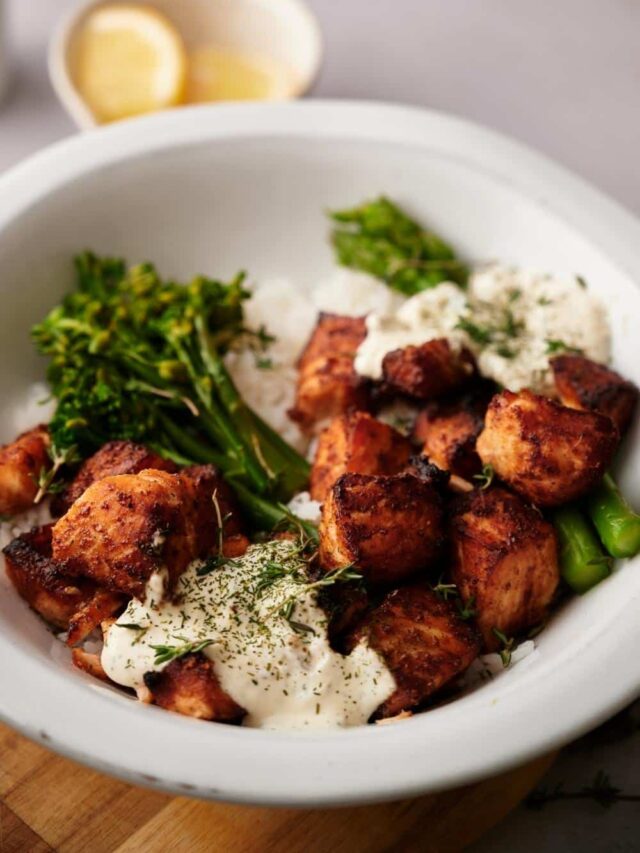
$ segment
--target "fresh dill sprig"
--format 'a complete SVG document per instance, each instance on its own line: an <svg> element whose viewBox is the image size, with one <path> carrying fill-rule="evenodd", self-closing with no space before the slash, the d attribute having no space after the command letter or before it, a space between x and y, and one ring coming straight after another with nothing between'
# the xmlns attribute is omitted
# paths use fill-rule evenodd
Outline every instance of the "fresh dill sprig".
<svg viewBox="0 0 640 853"><path fill-rule="evenodd" d="M290 599L279 609L279 614L290 626L295 633L300 634L307 634L316 635L315 629L310 626L293 619L293 614L296 604L295 600Z"/></svg>
<svg viewBox="0 0 640 853"><path fill-rule="evenodd" d="M296 565L288 566L272 561L267 561L264 565L258 578L254 590L254 594L259 597L266 590L285 577L289 577L300 582L305 582Z"/></svg>
<svg viewBox="0 0 640 853"><path fill-rule="evenodd" d="M455 598L459 597L459 592L456 583L444 583L441 575L436 585L431 585L431 590L443 600L446 601L450 598Z"/></svg>
<svg viewBox="0 0 640 853"><path fill-rule="evenodd" d="M198 568L196 572L197 576L201 577L209 574L213 571L226 565L230 562L224 555L224 536L225 526L232 516L231 511L223 516L220 507L217 497L217 488L213 493L212 498L218 526L218 551L216 555L207 559L203 565Z"/></svg>
<svg viewBox="0 0 640 853"><path fill-rule="evenodd" d="M362 581L363 577L361 573L355 569L353 564L349 564L333 570L327 573L317 581L306 584L305 588L307 591L315 589L325 588L333 585L337 583L357 581L358 582Z"/></svg>
<svg viewBox="0 0 640 853"><path fill-rule="evenodd" d="M464 602L460 599L457 603L459 615L462 620L467 621L471 619L476 615L475 604L475 596L473 596Z"/></svg>
<svg viewBox="0 0 640 853"><path fill-rule="evenodd" d="M199 652L213 643L212 639L192 642L181 636L174 635L174 638L182 641L182 645L167 645L163 644L153 645L149 646L155 653L154 665L157 666L177 659L187 654L194 654Z"/></svg>
<svg viewBox="0 0 640 853"><path fill-rule="evenodd" d="M512 657L512 652L514 651L515 643L515 638L511 637L509 638L501 631L493 626L492 631L498 640L502 643L502 647L499 652L501 659L504 668L508 668L511 663Z"/></svg>
<svg viewBox="0 0 640 853"><path fill-rule="evenodd" d="M34 499L34 504L38 504L48 494L59 494L64 488L64 483L56 479L63 466L76 464L81 460L77 446L72 445L61 451L57 450L54 444L47 450L52 463L50 467L42 467L36 479L38 490Z"/></svg>
<svg viewBox="0 0 640 853"><path fill-rule="evenodd" d="M473 475L474 480L478 481L478 486L481 490L485 490L490 487L493 482L495 475L494 467L490 464L485 464L482 469L481 473Z"/></svg>

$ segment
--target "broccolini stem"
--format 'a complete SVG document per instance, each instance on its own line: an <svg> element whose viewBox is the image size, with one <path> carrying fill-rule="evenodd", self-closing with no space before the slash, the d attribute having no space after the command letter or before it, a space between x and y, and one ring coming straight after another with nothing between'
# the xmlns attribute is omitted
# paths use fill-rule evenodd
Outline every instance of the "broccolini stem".
<svg viewBox="0 0 640 853"><path fill-rule="evenodd" d="M217 393L223 406L229 414L242 436L249 439L253 452L257 455L270 478L278 481L279 491L288 498L294 493L305 487L308 481L310 469L305 459L285 441L249 407L239 393L220 355L211 348L208 335L201 317L196 317L195 322L201 349L201 356L205 367L214 382Z"/></svg>
<svg viewBox="0 0 640 853"><path fill-rule="evenodd" d="M316 542L318 538L318 531L314 524L297 517L282 503L274 503L253 494L247 488L230 477L230 481L238 500L249 519L258 530L271 531L287 520L291 522L291 526L303 530L310 541Z"/></svg>
<svg viewBox="0 0 640 853"><path fill-rule="evenodd" d="M609 554L617 558L631 558L640 552L640 515L634 512L620 491L612 476L608 472L604 477L601 484L589 497L587 501L587 509L593 523L597 530L601 540Z"/></svg>
<svg viewBox="0 0 640 853"><path fill-rule="evenodd" d="M558 536L560 569L562 577L575 592L583 594L608 576L611 571L611 559L605 555L588 521L578 509L568 506L557 509L553 515L553 521Z"/></svg>
<svg viewBox="0 0 640 853"><path fill-rule="evenodd" d="M213 393L213 382L211 377L203 376L197 371L189 354L179 339L174 339L172 343L180 360L186 367L204 410L201 414L203 424L213 439L226 452L235 469L241 466L255 489L262 494L269 489L269 479L252 450L246 443L245 438L242 434L240 426L228 420L226 413L215 405Z"/></svg>
<svg viewBox="0 0 640 853"><path fill-rule="evenodd" d="M215 465L224 471L228 464L228 460L226 456L218 452L204 442L188 433L163 412L159 416L163 427L172 442L185 457L195 462Z"/></svg>

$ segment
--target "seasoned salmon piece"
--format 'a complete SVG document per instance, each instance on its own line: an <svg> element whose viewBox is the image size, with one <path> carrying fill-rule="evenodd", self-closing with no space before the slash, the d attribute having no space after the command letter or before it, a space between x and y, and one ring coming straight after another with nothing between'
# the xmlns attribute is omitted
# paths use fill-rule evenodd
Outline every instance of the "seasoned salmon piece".
<svg viewBox="0 0 640 853"><path fill-rule="evenodd" d="M396 681L396 691L377 709L376 718L387 718L418 707L466 670L477 656L480 650L479 636L472 624L461 619L455 605L442 599L424 584L401 587L389 593L351 638L351 648L364 636L370 646L380 654Z"/></svg>
<svg viewBox="0 0 640 853"><path fill-rule="evenodd" d="M496 474L522 496L540 506L556 506L580 498L599 482L610 463L618 443L618 432L610 418L595 412L581 411L563 406L556 402L524 390L518 393L504 391L494 396L487 411L484 428L476 443L476 449L483 463L492 466Z"/></svg>
<svg viewBox="0 0 640 853"><path fill-rule="evenodd" d="M161 707L184 715L206 720L223 721L239 721L246 713L222 688L215 674L213 662L201 653L186 655L171 662L160 671L149 672L144 677L145 685L152 694L153 702Z"/></svg>
<svg viewBox="0 0 640 853"><path fill-rule="evenodd" d="M518 636L544 621L560 580L556 536L552 525L543 519L538 512L519 497L503 488L492 487L485 490L478 490L456 498L451 509L451 536L453 557L452 576L462 601L472 608L487 651L496 650L500 645L495 629L508 637Z"/></svg>
<svg viewBox="0 0 640 853"><path fill-rule="evenodd" d="M152 469L174 472L178 469L174 463L161 457L144 446L128 441L121 440L108 442L92 456L83 462L74 478L60 494L55 496L52 501L52 513L57 516L64 514L92 483L109 476L121 474L134 474L146 469Z"/></svg>
<svg viewBox="0 0 640 853"><path fill-rule="evenodd" d="M323 313L320 318L298 362L299 373L294 406L288 415L307 431L311 431L315 423L351 410L367 410L371 405L369 381L357 375L354 368L354 361L358 347L367 334L364 318L355 318Z"/></svg>
<svg viewBox="0 0 640 853"><path fill-rule="evenodd" d="M93 595L85 601L69 620L67 640L67 645L72 647L77 645L87 638L104 620L110 617L124 606L126 599L124 595L108 590L97 588Z"/></svg>
<svg viewBox="0 0 640 853"><path fill-rule="evenodd" d="M105 615L110 615L122 605L122 597L108 593L106 599L91 580L76 579L66 576L52 557L51 541L52 525L48 524L20 535L3 549L6 560L7 574L20 596L46 621L57 628L67 630L76 625L73 643L83 638L94 629ZM89 624L89 612L98 605L100 601L100 611ZM81 638L79 624L82 612L86 614L84 620L84 631Z"/></svg>
<svg viewBox="0 0 640 853"><path fill-rule="evenodd" d="M482 465L476 451L476 440L484 425L484 417L494 386L478 382L478 387L458 398L430 402L419 414L414 427L414 439L422 445L424 454L439 467L461 477L469 479L481 470Z"/></svg>
<svg viewBox="0 0 640 853"><path fill-rule="evenodd" d="M74 666L95 678L109 683L110 680L102 666L100 655L88 652L81 648L73 648L71 653Z"/></svg>
<svg viewBox="0 0 640 853"><path fill-rule="evenodd" d="M303 373L320 358L342 355L354 359L358 348L367 335L365 317L352 317L323 312L319 316L317 323L305 347L298 360L297 368Z"/></svg>
<svg viewBox="0 0 640 853"><path fill-rule="evenodd" d="M362 411L336 417L320 435L311 472L310 487L311 496L314 500L323 501L331 487L343 473L354 473L388 475L399 473L406 466L412 451L411 442L395 429Z"/></svg>
<svg viewBox="0 0 640 853"><path fill-rule="evenodd" d="M394 391L417 400L428 400L445 395L466 384L476 371L475 361L469 350L462 348L459 352L453 349L446 338L430 340L419 346L409 346L386 353L383 362L383 378L387 386Z"/></svg>
<svg viewBox="0 0 640 853"><path fill-rule="evenodd" d="M345 473L332 487L323 506L319 550L320 562L325 571L352 564L372 583L392 584L399 582L428 569L440 555L443 543L443 513L442 500L438 489L430 482L407 473L391 477Z"/></svg>
<svg viewBox="0 0 640 853"><path fill-rule="evenodd" d="M564 405L572 408L596 411L611 418L621 435L627 430L636 407L639 393L635 385L607 367L580 356L567 354L558 356L550 360L557 391L561 401Z"/></svg>
<svg viewBox="0 0 640 853"><path fill-rule="evenodd" d="M28 509L33 503L38 491L38 478L42 469L48 469L51 465L49 454L50 439L46 426L41 425L21 434L15 441L0 447L0 515L11 516Z"/></svg>
<svg viewBox="0 0 640 853"><path fill-rule="evenodd" d="M215 466L211 465L197 465L182 469L179 475L185 487L185 503L183 509L186 515L192 518L196 533L199 554L211 553L217 547L219 530L218 512L223 525L224 537L228 545L227 556L231 556L231 549L239 556L246 550L246 537L244 537L244 524L234 493Z"/></svg>
<svg viewBox="0 0 640 853"><path fill-rule="evenodd" d="M165 568L169 571L170 588L192 559L209 554L217 543L219 529L213 495L216 490L223 519L228 510L227 498L221 478L213 466L197 466L177 474L151 469L132 475L125 474L105 478L92 484L56 524L53 531L53 556L68 574L91 578L103 587L141 598L151 574ZM233 515L226 523L232 528Z"/></svg>

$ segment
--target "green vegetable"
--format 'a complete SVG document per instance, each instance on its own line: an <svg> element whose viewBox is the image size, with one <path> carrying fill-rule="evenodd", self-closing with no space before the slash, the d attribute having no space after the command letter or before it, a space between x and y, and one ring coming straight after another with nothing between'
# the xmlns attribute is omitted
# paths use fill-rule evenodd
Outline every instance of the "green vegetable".
<svg viewBox="0 0 640 853"><path fill-rule="evenodd" d="M188 654L196 654L213 643L213 639L207 639L203 641L190 642L186 638L176 635L175 638L181 641L183 645L176 645L174 646L161 644L155 645L150 645L150 648L155 651L154 665L157 666L175 660Z"/></svg>
<svg viewBox="0 0 640 853"><path fill-rule="evenodd" d="M587 503L588 512L608 553L617 558L631 558L640 552L640 515L634 512L627 502L610 474L605 474L602 483L589 497Z"/></svg>
<svg viewBox="0 0 640 853"><path fill-rule="evenodd" d="M413 295L446 280L465 286L468 275L468 268L457 259L452 249L436 235L425 230L387 198L381 197L355 208L331 213L334 226L331 237L338 261L341 265L366 272L384 281L391 287L406 295Z"/></svg>
<svg viewBox="0 0 640 853"><path fill-rule="evenodd" d="M152 265L145 264L127 269L123 261L97 257L87 252L76 259L77 287L31 331L38 350L50 359L47 377L58 405L49 428L56 458L72 452L85 458L111 439L128 439L146 444L165 457L182 464L193 462L217 464L231 484L242 490L242 502L252 507L254 515L269 521L283 517L278 505L307 484L309 464L245 404L227 371L223 356L232 347L245 346L261 353L271 340L264 330L252 331L244 327L243 301L249 297L242 273L228 284L198 276L187 286L161 279Z"/></svg>
<svg viewBox="0 0 640 853"><path fill-rule="evenodd" d="M561 574L564 579L575 592L584 593L606 578L611 573L611 559L605 555L589 523L580 510L571 506L558 508L552 516L558 538L560 567Z"/></svg>

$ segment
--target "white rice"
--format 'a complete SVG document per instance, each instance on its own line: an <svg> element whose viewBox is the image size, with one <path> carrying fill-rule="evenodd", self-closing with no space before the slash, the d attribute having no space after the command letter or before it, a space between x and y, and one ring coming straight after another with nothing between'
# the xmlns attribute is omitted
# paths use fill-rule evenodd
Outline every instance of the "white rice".
<svg viewBox="0 0 640 853"><path fill-rule="evenodd" d="M28 531L35 527L49 523L52 519L49 509L49 502L46 498L42 503L12 518L8 521L0 522L0 552L15 538L23 533ZM0 555L0 565L4 566L4 559Z"/></svg>
<svg viewBox="0 0 640 853"><path fill-rule="evenodd" d="M55 400L51 397L48 385L41 380L26 387L24 397L20 404L13 407L9 413L9 430L12 435L17 435L30 429L41 423L48 423L51 419L55 410Z"/></svg>
<svg viewBox="0 0 640 853"><path fill-rule="evenodd" d="M517 667L519 671L534 662L539 653L533 640L526 640L512 650L510 664L506 668L499 653L492 653L481 655L477 658L459 680L458 684L464 692L470 692L486 682L500 676L504 673Z"/></svg>
<svg viewBox="0 0 640 853"><path fill-rule="evenodd" d="M265 369L256 369L256 356L252 351L234 352L227 355L227 364L242 396L282 437L301 452L307 451L309 440L287 416L287 410L293 405L296 379L296 362L317 321L319 312L323 311L350 316L362 316L372 311L384 312L394 310L404 300L384 284L365 274L340 269L314 287L305 287L284 278L267 279L253 285L253 297L245 303L246 323L250 328L258 329L262 326L277 339L265 353L272 365Z"/></svg>

